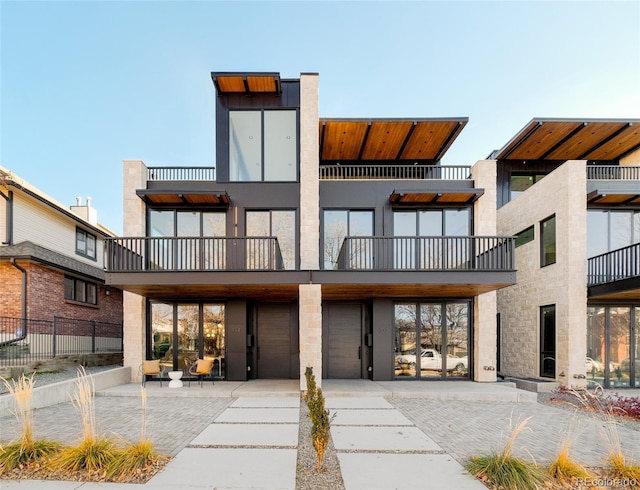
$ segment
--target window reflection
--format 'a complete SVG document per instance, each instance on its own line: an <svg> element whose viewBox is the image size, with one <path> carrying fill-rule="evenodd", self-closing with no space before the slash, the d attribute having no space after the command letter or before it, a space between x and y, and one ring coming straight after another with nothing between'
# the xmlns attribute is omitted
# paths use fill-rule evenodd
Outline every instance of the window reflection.
<svg viewBox="0 0 640 490"><path fill-rule="evenodd" d="M285 270L294 270L296 265L295 230L295 210L267 210L265 211L248 211L246 215L246 229L247 237L266 237L275 236L278 242L279 250ZM247 268L252 269L267 269L274 268L278 259L278 250L272 241L258 240L247 240Z"/></svg>
<svg viewBox="0 0 640 490"><path fill-rule="evenodd" d="M365 210L325 210L323 223L324 255L324 270L338 269L338 259L346 237L372 237L374 233L373 228L373 211ZM352 240L349 245L349 249L344 252L348 254L348 264L351 269L365 269L373 267L372 245L370 239Z"/></svg>

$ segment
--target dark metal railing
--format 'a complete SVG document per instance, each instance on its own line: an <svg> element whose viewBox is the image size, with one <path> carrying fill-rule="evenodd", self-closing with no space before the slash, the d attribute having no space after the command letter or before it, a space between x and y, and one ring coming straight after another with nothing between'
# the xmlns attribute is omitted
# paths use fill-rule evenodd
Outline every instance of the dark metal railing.
<svg viewBox="0 0 640 490"><path fill-rule="evenodd" d="M587 165L587 180L640 180L640 166L629 166L607 165Z"/></svg>
<svg viewBox="0 0 640 490"><path fill-rule="evenodd" d="M147 167L147 181L215 181L215 167Z"/></svg>
<svg viewBox="0 0 640 490"><path fill-rule="evenodd" d="M634 277L640 276L640 242L632 245L593 257L588 259L587 272L587 280L588 286L597 285Z"/></svg>
<svg viewBox="0 0 640 490"><path fill-rule="evenodd" d="M20 366L39 360L50 359L60 355L73 355L97 353L123 352L123 325L103 322L54 317L53 321L6 317L0 317L0 366Z"/></svg>
<svg viewBox="0 0 640 490"><path fill-rule="evenodd" d="M346 237L341 247L336 265L338 270L428 270L432 271L455 270L488 271L514 271L514 237L467 236L461 237L448 236L426 237L405 236L403 237Z"/></svg>
<svg viewBox="0 0 640 490"><path fill-rule="evenodd" d="M372 180L471 180L471 166L445 166L423 165L340 165L320 165L320 180L349 180L353 179Z"/></svg>
<svg viewBox="0 0 640 490"><path fill-rule="evenodd" d="M105 239L105 261L107 272L154 271L204 271L237 270L284 270L282 254L276 237L120 237Z"/></svg>

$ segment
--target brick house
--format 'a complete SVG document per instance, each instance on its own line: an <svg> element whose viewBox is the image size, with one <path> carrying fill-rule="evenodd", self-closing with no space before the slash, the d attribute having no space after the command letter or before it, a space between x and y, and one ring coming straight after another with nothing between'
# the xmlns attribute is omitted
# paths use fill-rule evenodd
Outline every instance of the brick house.
<svg viewBox="0 0 640 490"><path fill-rule="evenodd" d="M96 210L91 207L90 198L82 205L79 198L75 206L66 207L8 170L0 167L0 278L0 317L51 321L54 317L122 324L122 291L105 285L103 261L104 238L113 237L114 233L98 223Z"/></svg>
<svg viewBox="0 0 640 490"><path fill-rule="evenodd" d="M420 380L462 379L489 382L496 380L496 347L497 290L515 284L514 237L497 235L496 163L479 161L475 166L441 166L440 161L467 123L467 118L359 119L319 118L319 75L307 72L294 79L282 79L279 73L211 73L216 93L216 167L148 167L141 161L124 161L124 238L106 238L106 284L124 289L124 365L136 368L143 359L159 358L170 369L184 370L197 357L213 358L216 377L229 380L266 379L299 379L304 389L304 370L309 365L325 379Z"/></svg>

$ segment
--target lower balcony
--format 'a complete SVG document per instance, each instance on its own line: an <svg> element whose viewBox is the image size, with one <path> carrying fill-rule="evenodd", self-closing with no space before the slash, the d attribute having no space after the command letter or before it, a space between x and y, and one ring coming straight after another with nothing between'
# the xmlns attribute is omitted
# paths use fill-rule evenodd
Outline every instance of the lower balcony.
<svg viewBox="0 0 640 490"><path fill-rule="evenodd" d="M592 298L618 300L640 300L640 242L610 252L593 257L588 260L587 273L588 297Z"/></svg>

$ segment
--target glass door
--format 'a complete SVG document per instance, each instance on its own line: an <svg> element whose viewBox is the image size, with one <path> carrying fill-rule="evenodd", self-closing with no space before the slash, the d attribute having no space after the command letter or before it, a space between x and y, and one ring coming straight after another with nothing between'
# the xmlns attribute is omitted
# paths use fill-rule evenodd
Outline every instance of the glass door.
<svg viewBox="0 0 640 490"><path fill-rule="evenodd" d="M451 303L446 305L446 337L447 341L446 350L446 364L447 376L452 377L462 377L467 378L469 375L469 363L468 348L469 344L468 303Z"/></svg>
<svg viewBox="0 0 640 490"><path fill-rule="evenodd" d="M442 317L442 304L420 304L420 333L419 372L421 378L438 378L442 377L442 355L441 357L443 342Z"/></svg>
<svg viewBox="0 0 640 490"><path fill-rule="evenodd" d="M224 305L220 304L205 304L203 307L203 330L204 352L204 359L213 359L213 371L215 376L224 378L226 365L225 358L225 329L224 316L225 312Z"/></svg>
<svg viewBox="0 0 640 490"><path fill-rule="evenodd" d="M395 376L398 378L415 378L417 371L417 361L416 352L417 348L416 335L417 324L416 319L416 304L395 304Z"/></svg>

